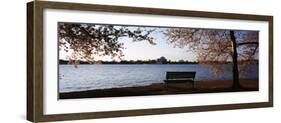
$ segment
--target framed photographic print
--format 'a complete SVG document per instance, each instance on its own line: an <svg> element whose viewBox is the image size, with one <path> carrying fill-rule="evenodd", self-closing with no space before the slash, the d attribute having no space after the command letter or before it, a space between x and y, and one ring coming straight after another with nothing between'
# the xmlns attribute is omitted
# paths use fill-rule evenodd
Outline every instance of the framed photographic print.
<svg viewBox="0 0 281 123"><path fill-rule="evenodd" d="M236 109L267 107L273 107L273 16L226 13L148 8L72 3L37 1L27 3L27 120L35 122L43 122L129 116L177 113Z"/></svg>

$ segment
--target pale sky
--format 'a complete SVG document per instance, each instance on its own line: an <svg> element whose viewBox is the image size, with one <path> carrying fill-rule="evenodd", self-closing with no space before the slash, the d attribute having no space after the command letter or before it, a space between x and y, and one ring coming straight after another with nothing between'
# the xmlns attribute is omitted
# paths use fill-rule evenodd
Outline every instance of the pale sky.
<svg viewBox="0 0 281 123"><path fill-rule="evenodd" d="M162 33L163 32L156 32L151 35L155 38L155 41L156 45L151 45L148 41L132 42L132 40L128 38L123 38L120 42L124 43L124 47L127 48L123 50L124 56L125 54L124 59L129 60L136 60L140 59L141 60L156 59L162 56L166 57L168 59L173 61L178 60L183 60L194 61L195 59L194 55L192 53L188 53L186 50L188 49L177 48L179 47L173 47L173 45L168 43L168 42Z"/></svg>

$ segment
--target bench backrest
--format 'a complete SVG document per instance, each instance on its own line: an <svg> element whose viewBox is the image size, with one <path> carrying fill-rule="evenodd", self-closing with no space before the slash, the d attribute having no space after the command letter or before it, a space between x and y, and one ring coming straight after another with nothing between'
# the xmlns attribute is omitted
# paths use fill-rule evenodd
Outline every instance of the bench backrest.
<svg viewBox="0 0 281 123"><path fill-rule="evenodd" d="M196 72L168 72L166 73L166 77L167 81L169 79L174 79L189 78L193 78L194 80Z"/></svg>

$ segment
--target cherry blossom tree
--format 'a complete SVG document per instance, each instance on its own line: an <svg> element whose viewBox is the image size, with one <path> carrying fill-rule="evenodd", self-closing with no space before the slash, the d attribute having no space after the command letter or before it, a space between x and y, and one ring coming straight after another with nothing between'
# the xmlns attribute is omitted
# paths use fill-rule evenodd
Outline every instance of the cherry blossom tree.
<svg viewBox="0 0 281 123"><path fill-rule="evenodd" d="M233 88L241 88L239 81L239 73L244 73L247 69L248 64L253 63L254 59L257 58L258 52L258 31L229 30L209 29L201 29L179 28L168 28L164 33L168 41L176 47L182 48L186 48L190 53L190 51L196 54L199 63L210 64L211 69L216 76L221 73L223 69L223 63L230 62L232 63L233 83Z"/></svg>
<svg viewBox="0 0 281 123"><path fill-rule="evenodd" d="M110 56L113 58L119 58L120 60L123 55L122 49L124 49L123 44L117 40L123 37L131 38L133 42L140 41L148 41L150 44L155 45L154 38L150 36L150 33L154 31L152 28L147 29L144 27L129 27L125 26L105 25L89 24L67 23L58 23L58 31L59 49L65 51L63 52L68 52L72 51L71 55L67 57L71 65L72 64L79 64L78 60L84 60L90 63L94 61L96 56Z"/></svg>

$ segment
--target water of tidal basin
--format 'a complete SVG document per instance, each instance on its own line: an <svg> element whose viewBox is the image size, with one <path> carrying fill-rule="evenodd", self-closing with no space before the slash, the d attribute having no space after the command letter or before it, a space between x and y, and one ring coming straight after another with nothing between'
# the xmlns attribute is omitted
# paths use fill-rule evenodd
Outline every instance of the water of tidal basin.
<svg viewBox="0 0 281 123"><path fill-rule="evenodd" d="M77 69L72 65L59 65L59 72L60 76L59 83L59 92L69 92L90 90L101 89L127 87L143 86L152 84L153 83L162 83L165 78L167 71L195 71L196 73L195 81L204 80L232 80L232 71L230 63L223 66L223 71L219 76L215 76L207 65L189 64L162 64L138 64L130 65L110 64L106 65L102 64L96 64L94 65L79 65ZM240 75L240 79L258 79L258 64L251 64L246 74Z"/></svg>

